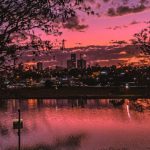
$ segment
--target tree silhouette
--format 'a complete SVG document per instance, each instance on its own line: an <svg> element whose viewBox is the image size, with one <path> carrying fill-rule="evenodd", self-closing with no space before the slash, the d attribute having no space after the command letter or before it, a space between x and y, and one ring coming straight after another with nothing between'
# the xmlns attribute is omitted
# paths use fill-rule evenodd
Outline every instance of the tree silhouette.
<svg viewBox="0 0 150 150"><path fill-rule="evenodd" d="M17 51L28 49L31 47L35 49L41 49L39 48L47 49L51 49L53 44L49 41L44 41L36 34L36 30L39 29L43 31L43 32L47 34L60 35L61 33L59 29L71 18L73 17L77 17L77 10L84 11L88 14L93 14L93 12L90 7L86 4L84 0L0 0L0 68L2 67L6 59L8 60L17 59L16 52ZM18 51L18 55L20 56L21 55Z"/></svg>
<svg viewBox="0 0 150 150"><path fill-rule="evenodd" d="M140 49L143 54L149 56L150 54L150 24L148 27L144 29L139 33L137 33L133 36L136 38L132 40L132 43Z"/></svg>

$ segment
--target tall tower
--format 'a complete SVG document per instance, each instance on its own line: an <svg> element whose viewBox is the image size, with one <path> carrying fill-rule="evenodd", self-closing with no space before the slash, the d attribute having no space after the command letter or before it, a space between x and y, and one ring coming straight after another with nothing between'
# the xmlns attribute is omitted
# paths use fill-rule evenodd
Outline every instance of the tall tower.
<svg viewBox="0 0 150 150"><path fill-rule="evenodd" d="M62 42L61 50L64 51L65 49L65 44L66 40L63 39Z"/></svg>

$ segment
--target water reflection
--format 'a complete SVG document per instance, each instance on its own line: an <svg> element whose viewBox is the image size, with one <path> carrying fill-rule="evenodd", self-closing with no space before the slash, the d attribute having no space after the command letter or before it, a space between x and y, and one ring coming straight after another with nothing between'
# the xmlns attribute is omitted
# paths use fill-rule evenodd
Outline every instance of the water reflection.
<svg viewBox="0 0 150 150"><path fill-rule="evenodd" d="M30 99L26 100L0 100L0 150L5 150L9 149L11 150L16 149L17 143L17 131L12 130L12 120L17 117L17 110L20 106L22 112L22 116L24 123L24 127L22 131L21 137L22 141L22 147L29 149L46 149L44 150L50 149L87 150L91 150L116 149L135 149L139 150L150 149L149 138L150 140L150 99L139 99L135 100L123 99L114 100L110 99L95 99L91 100L83 99L65 99L61 100L51 99L52 100L44 99Z"/></svg>

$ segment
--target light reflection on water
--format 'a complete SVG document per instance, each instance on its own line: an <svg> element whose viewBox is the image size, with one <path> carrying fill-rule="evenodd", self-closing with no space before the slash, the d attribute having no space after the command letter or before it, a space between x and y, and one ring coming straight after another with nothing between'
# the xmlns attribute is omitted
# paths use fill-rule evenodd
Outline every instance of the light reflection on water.
<svg viewBox="0 0 150 150"><path fill-rule="evenodd" d="M150 135L150 99L126 100L110 100L106 99L94 100L57 100L53 99L49 100L42 100L30 99L28 100L0 100L0 150L15 149L17 149L17 131L12 130L12 123L13 119L17 118L17 110L20 106L23 120L24 124L21 135L21 143L22 147L29 149L42 149L49 150L47 149L70 150L107 150L111 149L130 150L146 150L150 149L150 141L149 143Z"/></svg>

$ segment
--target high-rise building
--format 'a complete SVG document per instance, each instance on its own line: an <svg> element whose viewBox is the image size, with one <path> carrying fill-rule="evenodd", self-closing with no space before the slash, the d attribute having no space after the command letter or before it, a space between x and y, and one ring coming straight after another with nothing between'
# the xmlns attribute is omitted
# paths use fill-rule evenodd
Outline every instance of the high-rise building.
<svg viewBox="0 0 150 150"><path fill-rule="evenodd" d="M37 69L38 71L42 71L43 69L43 63L42 62L38 62L37 65Z"/></svg>
<svg viewBox="0 0 150 150"><path fill-rule="evenodd" d="M77 60L77 68L80 69L85 69L86 67L86 60L82 59L78 59L80 60Z"/></svg>
<svg viewBox="0 0 150 150"><path fill-rule="evenodd" d="M77 60L77 68L80 69L85 69L86 67L86 60L83 59L83 54L80 54L80 58L81 59Z"/></svg>
<svg viewBox="0 0 150 150"><path fill-rule="evenodd" d="M74 53L71 54L71 59L67 60L67 68L70 69L78 68L79 69L85 69L86 67L86 60L83 59L83 55L81 53L80 55L80 59L77 60L76 58L76 54Z"/></svg>
<svg viewBox="0 0 150 150"><path fill-rule="evenodd" d="M69 60L67 60L67 67L68 69L72 69L76 68L76 54L72 53L71 55L71 59Z"/></svg>
<svg viewBox="0 0 150 150"><path fill-rule="evenodd" d="M76 62L69 60L67 60L67 67L68 69L72 69L76 68Z"/></svg>
<svg viewBox="0 0 150 150"><path fill-rule="evenodd" d="M71 55L71 60L72 62L76 62L76 55L77 54L73 53Z"/></svg>

